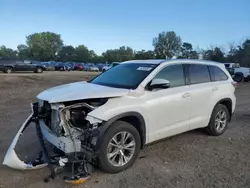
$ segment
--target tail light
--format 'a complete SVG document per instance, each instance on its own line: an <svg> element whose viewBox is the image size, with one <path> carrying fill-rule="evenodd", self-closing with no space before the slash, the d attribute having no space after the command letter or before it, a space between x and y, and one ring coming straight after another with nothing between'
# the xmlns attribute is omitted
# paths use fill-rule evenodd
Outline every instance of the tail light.
<svg viewBox="0 0 250 188"><path fill-rule="evenodd" d="M236 89L237 85L237 82L233 81L231 83Z"/></svg>

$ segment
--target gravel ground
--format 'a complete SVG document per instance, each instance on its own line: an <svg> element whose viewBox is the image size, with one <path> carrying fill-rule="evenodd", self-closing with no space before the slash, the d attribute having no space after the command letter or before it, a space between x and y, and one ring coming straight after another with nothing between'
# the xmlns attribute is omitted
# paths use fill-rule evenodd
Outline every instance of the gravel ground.
<svg viewBox="0 0 250 188"><path fill-rule="evenodd" d="M221 137L215 137L209 136L202 130L197 130L182 134L148 146L140 153L140 157L132 167L126 171L118 174L106 174L97 169L91 178L84 184L77 187L95 187L100 188L107 187L111 188L134 187L153 188L151 187L164 188L171 188L175 187L182 188L221 187L232 188L249 188L250 186L250 124L250 84L239 84L236 92L237 100L237 105L235 113L227 131ZM46 72L42 74L24 73L11 74L11 75L0 74L0 161L3 160L5 153L18 129L30 112L30 103L36 101L35 97L39 92L56 85L77 81L89 79L93 74L82 72ZM13 170L4 166L0 166L0 187L46 187L50 188L63 187L73 187L63 182L60 176L48 183L43 182L43 180L49 172L46 168L34 171L19 171ZM25 157L27 153L33 153L38 150L36 137L34 130L30 129L27 133L27 137L23 137L17 150L17 152L20 156Z"/></svg>

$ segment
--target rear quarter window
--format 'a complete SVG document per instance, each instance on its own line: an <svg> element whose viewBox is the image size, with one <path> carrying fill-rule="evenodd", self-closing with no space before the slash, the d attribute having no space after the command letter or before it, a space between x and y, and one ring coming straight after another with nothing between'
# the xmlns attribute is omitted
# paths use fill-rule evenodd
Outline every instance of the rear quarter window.
<svg viewBox="0 0 250 188"><path fill-rule="evenodd" d="M210 82L210 76L209 72L208 67L207 65L195 64L192 64L188 65L188 75L189 73L190 84L197 84Z"/></svg>
<svg viewBox="0 0 250 188"><path fill-rule="evenodd" d="M219 67L215 66L209 66L209 69L211 77L211 81L223 81L228 79L228 77L225 73L225 72L220 69Z"/></svg>

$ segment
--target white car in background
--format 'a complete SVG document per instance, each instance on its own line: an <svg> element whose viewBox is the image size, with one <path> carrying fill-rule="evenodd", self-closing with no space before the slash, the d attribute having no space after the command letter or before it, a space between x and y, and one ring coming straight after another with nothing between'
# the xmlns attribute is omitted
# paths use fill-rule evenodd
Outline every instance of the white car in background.
<svg viewBox="0 0 250 188"><path fill-rule="evenodd" d="M120 62L114 62L109 65L107 65L102 68L102 72L104 72L111 68L116 66L119 65Z"/></svg>
<svg viewBox="0 0 250 188"><path fill-rule="evenodd" d="M233 77L233 79L237 82L242 82L244 81L249 82L250 80L250 68L246 67L241 67L239 63L224 63L224 64L226 68L230 73Z"/></svg>
<svg viewBox="0 0 250 188"><path fill-rule="evenodd" d="M145 145L164 138L199 128L205 128L211 136L219 136L225 132L235 109L236 102L234 82L223 64L209 61L193 60L136 60L124 62L101 74L92 80L87 82L83 81L59 86L45 90L37 96L39 102L32 104L32 113L20 128L5 156L3 164L13 168L25 170L43 167L45 165L38 163L25 163L18 158L15 152L16 143L24 130L31 122L35 122L38 136L46 161L53 173L56 164L62 167L70 165L76 170L71 172L71 179L77 179L81 175L89 174L87 164L95 164L108 173L116 173L125 170L134 163L140 151ZM47 140L52 146L61 151L62 155L54 159L52 153L47 150L43 140Z"/></svg>
<svg viewBox="0 0 250 188"><path fill-rule="evenodd" d="M89 69L90 71L94 72L98 72L99 70L99 68L97 66L93 65L94 66L90 66Z"/></svg>

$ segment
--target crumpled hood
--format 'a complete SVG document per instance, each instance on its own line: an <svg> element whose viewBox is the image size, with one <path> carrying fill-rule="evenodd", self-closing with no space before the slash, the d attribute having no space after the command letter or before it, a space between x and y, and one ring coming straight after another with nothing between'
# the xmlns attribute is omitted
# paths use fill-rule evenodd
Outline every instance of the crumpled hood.
<svg viewBox="0 0 250 188"><path fill-rule="evenodd" d="M104 86L93 84L85 82L76 82L74 83L66 84L51 88L40 93L37 97L38 99L48 101L49 103L53 103L71 101L84 99L93 98L97 98L116 97L123 96L129 93L129 89L125 89L115 88Z"/></svg>

